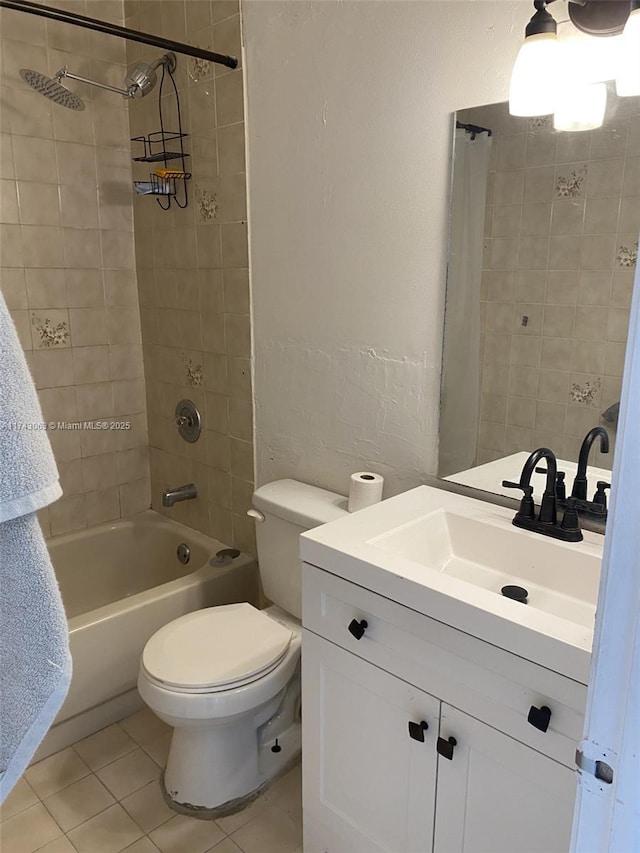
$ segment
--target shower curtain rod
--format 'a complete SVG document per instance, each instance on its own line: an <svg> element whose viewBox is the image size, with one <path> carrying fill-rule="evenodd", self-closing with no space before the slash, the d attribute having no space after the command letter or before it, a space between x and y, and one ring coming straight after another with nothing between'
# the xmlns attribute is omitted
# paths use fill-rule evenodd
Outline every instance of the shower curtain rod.
<svg viewBox="0 0 640 853"><path fill-rule="evenodd" d="M232 68L237 68L238 64L237 58L220 54L193 46L134 30L82 15L53 8L24 0L0 0L0 7L19 11L86 28L132 41L154 46L163 50L182 54L206 60Z"/></svg>

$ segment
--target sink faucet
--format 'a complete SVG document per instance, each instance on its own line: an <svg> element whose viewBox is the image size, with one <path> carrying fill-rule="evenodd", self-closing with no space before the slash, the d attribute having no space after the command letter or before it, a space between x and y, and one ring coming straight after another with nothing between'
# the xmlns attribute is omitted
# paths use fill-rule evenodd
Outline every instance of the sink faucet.
<svg viewBox="0 0 640 853"><path fill-rule="evenodd" d="M519 483L503 481L503 487L521 489L524 494L520 507L512 522L516 526L566 541L581 541L583 537L580 528L574 498L569 499L561 524L557 523L556 481L557 473L557 462L554 452L548 448L539 448L530 454L523 467ZM530 481L537 464L543 457L546 461L546 482L540 506L539 514L536 519L532 488Z"/></svg>
<svg viewBox="0 0 640 853"><path fill-rule="evenodd" d="M597 437L600 436L600 451L607 454L609 450L609 437L607 432L602 426L596 426L589 431L583 440L579 454L578 467L572 490L572 497L582 500L587 500L587 471L588 457L592 446Z"/></svg>
<svg viewBox="0 0 640 853"><path fill-rule="evenodd" d="M196 484L190 483L173 489L167 489L163 491L162 498L162 505L165 507L173 507L175 503L182 501L189 500L197 498L198 494Z"/></svg>

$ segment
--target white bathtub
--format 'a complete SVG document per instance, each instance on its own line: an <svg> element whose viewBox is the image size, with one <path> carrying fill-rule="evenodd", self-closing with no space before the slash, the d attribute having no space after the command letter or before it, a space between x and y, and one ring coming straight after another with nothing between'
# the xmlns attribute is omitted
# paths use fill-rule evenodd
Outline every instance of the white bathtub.
<svg viewBox="0 0 640 853"><path fill-rule="evenodd" d="M59 583L69 622L70 642L73 661L73 676L70 690L46 742L38 753L40 758L120 718L141 705L136 688L139 658L146 641L161 626L183 614L207 606L246 601L258 606L258 574L255 559L243 554L225 564L216 563L215 553L227 546L150 510L131 518L52 538L47 543ZM183 542L190 548L190 561L184 566L177 557L177 548Z"/></svg>

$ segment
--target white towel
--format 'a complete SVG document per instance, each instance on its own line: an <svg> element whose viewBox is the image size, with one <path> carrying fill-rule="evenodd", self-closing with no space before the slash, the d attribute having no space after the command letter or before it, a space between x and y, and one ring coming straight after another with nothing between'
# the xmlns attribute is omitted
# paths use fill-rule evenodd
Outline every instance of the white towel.
<svg viewBox="0 0 640 853"><path fill-rule="evenodd" d="M0 292L0 522L33 512L57 499L61 494L57 470L37 396L14 325L3 298Z"/></svg>
<svg viewBox="0 0 640 853"><path fill-rule="evenodd" d="M71 675L68 628L56 579L35 512L61 495L57 470L46 432L41 427L43 420L35 389L12 321L0 293L0 702L0 803L20 777L55 717L68 691Z"/></svg>

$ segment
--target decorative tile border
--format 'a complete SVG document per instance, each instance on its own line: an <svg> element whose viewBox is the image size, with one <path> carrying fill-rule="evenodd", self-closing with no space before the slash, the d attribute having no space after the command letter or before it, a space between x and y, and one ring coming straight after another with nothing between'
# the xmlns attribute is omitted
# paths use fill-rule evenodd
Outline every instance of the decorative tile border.
<svg viewBox="0 0 640 853"><path fill-rule="evenodd" d="M596 377L592 380L588 380L581 384L573 383L569 395L570 401L584 405L592 405L597 395L601 388L602 382L601 377Z"/></svg>
<svg viewBox="0 0 640 853"><path fill-rule="evenodd" d="M196 186L196 197L200 221L205 222L213 222L218 218L219 206L217 195L214 191L206 189L202 187Z"/></svg>
<svg viewBox="0 0 640 853"><path fill-rule="evenodd" d="M554 191L556 198L574 198L581 197L584 193L584 182L587 175L587 164L576 170L572 170L568 175L557 175Z"/></svg>
<svg viewBox="0 0 640 853"><path fill-rule="evenodd" d="M552 116L540 116L532 117L528 119L528 130L533 131L552 128Z"/></svg>
<svg viewBox="0 0 640 853"><path fill-rule="evenodd" d="M186 357L183 353L182 358L182 363L185 370L186 381L189 386L194 387L201 386L203 381L203 365L200 363L195 363L193 359Z"/></svg>
<svg viewBox="0 0 640 853"><path fill-rule="evenodd" d="M635 245L630 248L624 245L619 245L616 255L616 264L619 268L626 269L634 268L637 261L639 244L637 240Z"/></svg>
<svg viewBox="0 0 640 853"><path fill-rule="evenodd" d="M36 330L40 343L41 347L46 348L61 347L68 346L70 339L70 334L67 321L61 321L56 323L46 316L44 319L32 313L32 324Z"/></svg>
<svg viewBox="0 0 640 853"><path fill-rule="evenodd" d="M194 82L199 82L200 80L211 76L211 62L205 59L194 57L189 58L188 70L189 76ZM211 50L211 46L207 46L202 49ZM199 45L192 45L195 47L202 47Z"/></svg>

